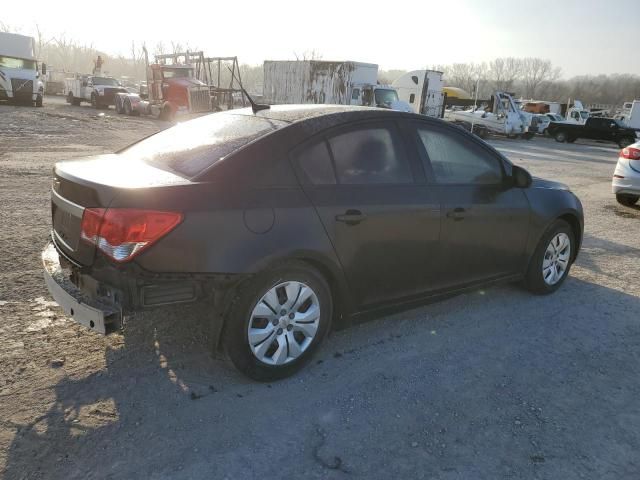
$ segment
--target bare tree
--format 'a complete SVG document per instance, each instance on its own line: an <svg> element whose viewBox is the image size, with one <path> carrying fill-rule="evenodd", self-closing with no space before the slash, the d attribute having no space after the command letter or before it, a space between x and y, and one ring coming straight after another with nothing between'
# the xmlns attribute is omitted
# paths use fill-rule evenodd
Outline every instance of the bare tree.
<svg viewBox="0 0 640 480"><path fill-rule="evenodd" d="M507 57L505 58L497 58L490 62L488 66L489 69L488 74L489 81L491 86L494 90L510 92L513 90L514 84L521 76L523 71L523 61L520 59L512 57Z"/></svg>
<svg viewBox="0 0 640 480"><path fill-rule="evenodd" d="M322 60L323 56L318 50L314 49L310 50L309 50L302 52L300 55L296 52L294 52L295 59L299 61Z"/></svg>
<svg viewBox="0 0 640 480"><path fill-rule="evenodd" d="M538 58L527 57L522 60L522 76L526 98L535 98L538 88L545 83L557 80L560 76L562 70L558 67L553 67L552 61Z"/></svg>

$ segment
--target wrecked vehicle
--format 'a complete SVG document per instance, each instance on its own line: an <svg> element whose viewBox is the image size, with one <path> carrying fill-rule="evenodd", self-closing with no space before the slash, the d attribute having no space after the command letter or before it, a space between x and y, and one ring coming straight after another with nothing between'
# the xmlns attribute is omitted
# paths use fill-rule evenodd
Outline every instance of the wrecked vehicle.
<svg viewBox="0 0 640 480"><path fill-rule="evenodd" d="M583 218L581 203L563 184L533 178L486 143L448 123L417 114L350 106L255 106L216 113L182 123L136 143L118 153L59 163L55 166L51 197L53 237L42 253L45 280L52 296L71 318L97 332L107 333L120 327L124 313L201 301L212 329L213 349L224 348L238 370L259 381L288 376L308 362L333 325L348 324L348 318L392 305L409 305L491 282L522 280L533 293L552 294L565 280L582 242Z"/></svg>
<svg viewBox="0 0 640 480"><path fill-rule="evenodd" d="M364 106L386 108L402 111L412 111L411 107L399 99L397 91L391 87L377 84L378 66L374 64L350 61L337 62L312 60L306 61L264 61L264 98L267 103L274 104L331 104Z"/></svg>
<svg viewBox="0 0 640 480"><path fill-rule="evenodd" d="M481 107L467 110L446 110L444 116L445 120L466 125L483 125L490 133L505 135L510 138L523 138L529 140L537 133L537 118L520 110L511 95L505 92L496 92L486 104Z"/></svg>

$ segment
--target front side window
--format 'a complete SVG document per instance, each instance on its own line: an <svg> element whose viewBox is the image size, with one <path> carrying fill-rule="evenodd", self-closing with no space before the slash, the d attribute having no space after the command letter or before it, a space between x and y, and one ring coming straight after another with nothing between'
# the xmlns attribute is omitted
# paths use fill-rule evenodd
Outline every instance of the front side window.
<svg viewBox="0 0 640 480"><path fill-rule="evenodd" d="M394 128L383 126L368 126L332 136L328 141L332 152L338 181L342 184L404 184L413 182L408 160L402 147L398 132Z"/></svg>
<svg viewBox="0 0 640 480"><path fill-rule="evenodd" d="M119 82L115 79L114 78L102 77L93 77L92 80L93 85L114 86L119 86Z"/></svg>
<svg viewBox="0 0 640 480"><path fill-rule="evenodd" d="M437 182L445 184L462 184L493 185L502 183L503 173L499 159L459 134L451 134L438 129L418 128L418 134L428 156Z"/></svg>
<svg viewBox="0 0 640 480"><path fill-rule="evenodd" d="M352 94L352 98L353 100L357 100L360 96L360 89L358 88L354 88Z"/></svg>

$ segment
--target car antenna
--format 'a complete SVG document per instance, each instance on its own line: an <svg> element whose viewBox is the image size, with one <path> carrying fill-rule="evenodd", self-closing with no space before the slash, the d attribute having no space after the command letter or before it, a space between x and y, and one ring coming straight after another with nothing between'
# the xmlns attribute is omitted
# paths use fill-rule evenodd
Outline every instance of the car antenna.
<svg viewBox="0 0 640 480"><path fill-rule="evenodd" d="M255 115L258 111L270 109L270 105L266 104L259 104L255 102L249 94L244 88L241 82L235 75L232 69L228 65L227 67L231 74L233 79L237 81L243 94L244 94L250 103L251 105L252 111Z"/></svg>

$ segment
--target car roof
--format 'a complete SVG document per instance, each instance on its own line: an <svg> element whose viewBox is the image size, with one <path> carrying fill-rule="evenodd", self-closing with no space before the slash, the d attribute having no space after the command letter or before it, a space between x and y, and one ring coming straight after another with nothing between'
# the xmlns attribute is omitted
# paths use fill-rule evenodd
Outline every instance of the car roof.
<svg viewBox="0 0 640 480"><path fill-rule="evenodd" d="M293 105L272 105L269 109L261 110L254 114L250 108L237 109L226 111L225 114L232 115L243 115L283 122L290 124L304 122L311 125L316 124L326 128L353 120L370 119L397 116L414 116L420 118L425 118L414 114L409 114L388 109L359 106L327 105Z"/></svg>

